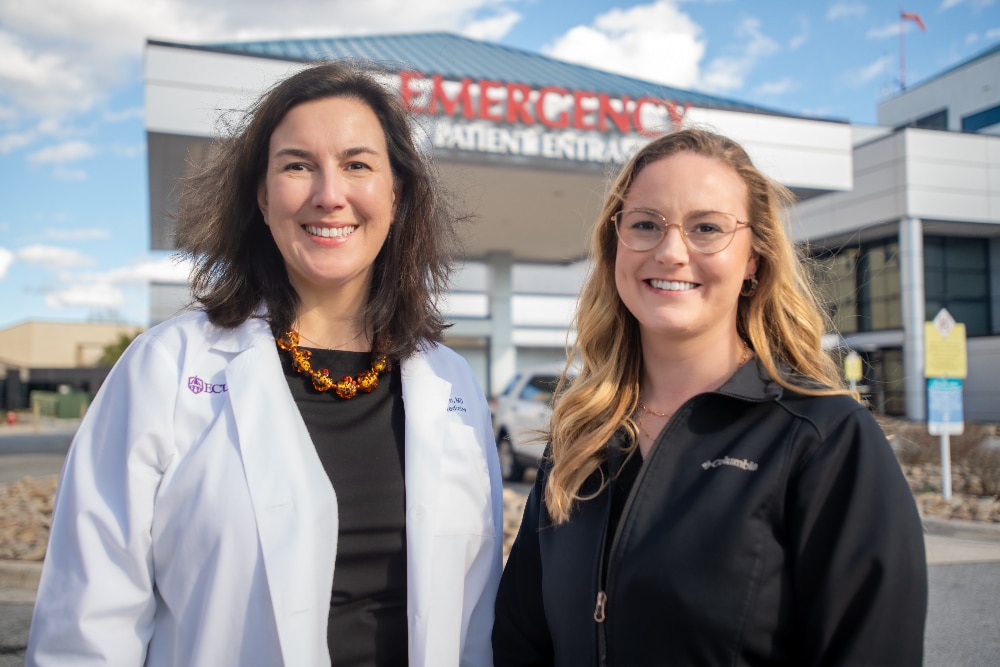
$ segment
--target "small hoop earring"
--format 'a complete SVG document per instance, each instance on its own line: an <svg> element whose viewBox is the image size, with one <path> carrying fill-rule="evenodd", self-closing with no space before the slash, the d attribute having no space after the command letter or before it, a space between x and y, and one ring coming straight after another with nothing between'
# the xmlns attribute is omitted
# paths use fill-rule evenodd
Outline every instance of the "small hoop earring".
<svg viewBox="0 0 1000 667"><path fill-rule="evenodd" d="M756 293L758 286L758 280L756 274L752 274L744 281L740 291L740 295L746 297L751 297Z"/></svg>

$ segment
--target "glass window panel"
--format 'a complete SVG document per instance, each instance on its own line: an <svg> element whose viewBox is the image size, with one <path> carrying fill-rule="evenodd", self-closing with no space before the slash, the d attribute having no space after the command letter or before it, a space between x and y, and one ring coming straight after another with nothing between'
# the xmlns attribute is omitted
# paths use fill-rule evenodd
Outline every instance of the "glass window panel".
<svg viewBox="0 0 1000 667"><path fill-rule="evenodd" d="M943 272L939 268L929 269L925 266L925 273L924 277L925 285L925 296L929 305L931 299L936 299L943 298L945 290L945 281Z"/></svg>
<svg viewBox="0 0 1000 667"><path fill-rule="evenodd" d="M983 308L981 303L966 301L950 301L947 306L948 310L958 323L965 323L967 336L980 336L989 334L989 311ZM934 317L935 312L929 316Z"/></svg>
<svg viewBox="0 0 1000 667"><path fill-rule="evenodd" d="M925 306L927 319L932 318L942 307L947 308L956 319L966 324L968 336L989 335L991 331L990 278L988 244L987 239L939 237L927 237L925 241Z"/></svg>
<svg viewBox="0 0 1000 667"><path fill-rule="evenodd" d="M965 299L981 299L986 300L989 292L988 280L984 272L969 272L952 270L946 277L947 287L946 297L950 299L954 298Z"/></svg>
<svg viewBox="0 0 1000 667"><path fill-rule="evenodd" d="M948 238L945 245L945 265L949 268L959 268L967 270L978 269L986 269L986 249L984 239L962 239Z"/></svg>
<svg viewBox="0 0 1000 667"><path fill-rule="evenodd" d="M939 269L944 266L944 257L943 240L939 238L929 237L925 237L924 242L924 258L925 270L929 267Z"/></svg>

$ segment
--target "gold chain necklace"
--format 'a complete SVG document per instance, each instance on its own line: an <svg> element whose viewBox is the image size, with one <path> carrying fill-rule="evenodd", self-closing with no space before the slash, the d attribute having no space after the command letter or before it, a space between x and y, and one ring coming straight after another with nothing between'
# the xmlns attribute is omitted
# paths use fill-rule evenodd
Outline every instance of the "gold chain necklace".
<svg viewBox="0 0 1000 667"><path fill-rule="evenodd" d="M338 397L347 400L353 398L359 390L369 393L378 387L378 377L382 372L391 370L391 364L386 356L382 355L373 361L371 369L361 372L356 379L349 376L345 376L335 383L329 376L329 368L313 369L311 360L312 352L298 348L300 337L299 333L293 330L289 330L282 336L276 338L278 347L290 353L294 370L311 378L314 388L321 393L333 389Z"/></svg>
<svg viewBox="0 0 1000 667"><path fill-rule="evenodd" d="M669 419L675 413L662 413L654 410L646 406L639 400L638 405L640 409L648 414L661 418ZM750 359L751 351L747 342L743 339L743 350L737 368L741 367Z"/></svg>
<svg viewBox="0 0 1000 667"><path fill-rule="evenodd" d="M669 419L675 413L664 413L658 412L647 407L640 400L639 406L642 411L646 413L657 417Z"/></svg>

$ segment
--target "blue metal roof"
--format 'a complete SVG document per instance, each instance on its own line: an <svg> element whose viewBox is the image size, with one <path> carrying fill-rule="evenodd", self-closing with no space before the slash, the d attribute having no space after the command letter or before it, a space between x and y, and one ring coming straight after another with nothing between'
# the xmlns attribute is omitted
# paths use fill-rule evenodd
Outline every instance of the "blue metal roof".
<svg viewBox="0 0 1000 667"><path fill-rule="evenodd" d="M345 58L354 58L372 61L392 71L409 69L426 74L440 74L448 78L460 79L464 77L521 83L534 87L557 85L573 90L583 90L634 97L651 96L699 107L795 117L795 115L715 96L689 91L566 62L539 54L444 32L427 33L220 43L196 45L168 43L174 46L305 62Z"/></svg>

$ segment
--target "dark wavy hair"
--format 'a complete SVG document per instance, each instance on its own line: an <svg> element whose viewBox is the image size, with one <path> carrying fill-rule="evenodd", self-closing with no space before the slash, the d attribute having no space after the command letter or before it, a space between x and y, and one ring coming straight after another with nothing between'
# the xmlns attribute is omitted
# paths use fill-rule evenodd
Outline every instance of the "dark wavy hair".
<svg viewBox="0 0 1000 667"><path fill-rule="evenodd" d="M374 262L372 281L364 313L364 325L378 350L396 359L407 357L427 342L440 342L446 325L437 307L438 298L447 288L455 246L454 217L441 192L429 160L417 149L406 112L396 94L380 81L386 74L368 62L336 61L308 66L266 90L214 145L204 163L182 182L178 209L175 215L177 245L195 263L191 281L193 298L215 325L232 329L264 309L272 331L278 336L293 326L299 299L288 278L285 264L258 207L257 190L266 172L270 136L291 108L306 102L328 98L353 98L367 105L376 115L384 132L397 197L394 226Z"/></svg>

